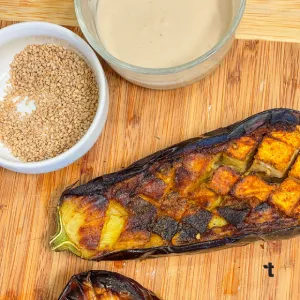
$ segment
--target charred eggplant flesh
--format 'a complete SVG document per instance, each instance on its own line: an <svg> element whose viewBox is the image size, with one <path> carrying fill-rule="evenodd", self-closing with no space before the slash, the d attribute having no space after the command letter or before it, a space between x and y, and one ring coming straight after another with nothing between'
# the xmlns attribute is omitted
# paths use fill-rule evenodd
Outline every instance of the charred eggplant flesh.
<svg viewBox="0 0 300 300"><path fill-rule="evenodd" d="M276 109L258 114L243 121L171 147L156 153L135 163L122 171L97 178L84 185L68 189L62 194L58 208L58 230L51 242L52 249L57 251L68 250L83 258L92 260L111 259L128 259L149 256L196 251L205 251L214 248L234 245L260 239L287 237L297 234L299 230L300 212L300 112L286 109Z"/></svg>
<svg viewBox="0 0 300 300"><path fill-rule="evenodd" d="M141 286L140 284L133 280L117 273L106 271L88 271L90 272L81 273L77 275L74 275L68 283L58 300L68 300L72 299L81 300L92 300L96 299L101 300L159 300L159 298L150 291Z"/></svg>

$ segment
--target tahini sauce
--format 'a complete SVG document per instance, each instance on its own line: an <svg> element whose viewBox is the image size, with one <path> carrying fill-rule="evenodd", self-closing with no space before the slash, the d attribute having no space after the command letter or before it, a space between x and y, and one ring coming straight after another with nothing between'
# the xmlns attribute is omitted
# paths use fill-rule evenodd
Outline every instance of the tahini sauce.
<svg viewBox="0 0 300 300"><path fill-rule="evenodd" d="M104 46L110 54L125 62L141 67L158 68L162 68L175 66L186 63L200 56L208 51L215 46L229 28L232 18L232 13L233 9L232 0L99 0L96 23L98 34Z"/></svg>

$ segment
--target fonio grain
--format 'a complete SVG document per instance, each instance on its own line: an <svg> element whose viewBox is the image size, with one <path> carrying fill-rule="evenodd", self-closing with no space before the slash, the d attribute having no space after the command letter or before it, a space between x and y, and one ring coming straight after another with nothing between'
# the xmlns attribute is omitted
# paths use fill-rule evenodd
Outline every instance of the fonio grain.
<svg viewBox="0 0 300 300"><path fill-rule="evenodd" d="M4 101L0 101L0 141L11 150L12 154L21 160L29 162L45 160L56 156L66 151L82 138L92 123L97 109L99 93L96 80L93 71L81 57L72 51L61 46L49 44L30 45L14 57L10 71L9 86ZM28 105L30 100L34 100L36 109L29 113L21 113L17 111L17 104L25 98Z"/></svg>

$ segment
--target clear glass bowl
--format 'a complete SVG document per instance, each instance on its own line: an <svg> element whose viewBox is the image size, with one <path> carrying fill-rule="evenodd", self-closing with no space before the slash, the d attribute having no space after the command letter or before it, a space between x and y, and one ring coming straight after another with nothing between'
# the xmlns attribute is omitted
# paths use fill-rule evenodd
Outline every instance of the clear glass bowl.
<svg viewBox="0 0 300 300"><path fill-rule="evenodd" d="M81 29L86 38L91 45L98 53L101 57L105 59L112 68L123 77L129 81L141 86L154 89L171 89L181 87L190 84L199 80L210 73L218 67L231 47L233 42L235 33L245 10L246 0L233 0L234 13L231 24L224 37L208 52L194 60L184 64L175 67L165 68L145 68L132 65L122 61L113 56L105 49L98 36L95 22L98 2L102 0L75 0L75 8L78 21Z"/></svg>

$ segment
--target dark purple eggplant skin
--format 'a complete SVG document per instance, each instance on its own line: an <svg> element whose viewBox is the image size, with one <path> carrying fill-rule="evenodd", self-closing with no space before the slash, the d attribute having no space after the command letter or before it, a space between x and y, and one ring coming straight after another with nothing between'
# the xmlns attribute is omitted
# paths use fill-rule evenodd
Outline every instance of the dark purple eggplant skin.
<svg viewBox="0 0 300 300"><path fill-rule="evenodd" d="M188 153L197 150L202 150L228 142L234 139L237 139L267 125L275 126L279 124L287 126L295 126L300 124L300 112L292 109L279 108L265 111L252 116L244 120L224 128L220 128L196 138L190 139L157 152L134 163L126 169L99 177L83 185L76 187L72 186L64 191L60 199L60 204L65 197L72 196L84 196L103 195L108 189L112 185L125 180L142 173L146 173L150 166L157 162L169 160L174 160L184 153ZM258 236L254 233L248 232L247 235L234 237L234 236L205 242L179 246L163 246L154 248L125 250L104 254L99 257L93 258L93 260L123 260L154 257L169 254L182 254L190 252L208 252L239 245L244 245L257 240L280 239L289 238L300 234L300 226L275 231Z"/></svg>
<svg viewBox="0 0 300 300"><path fill-rule="evenodd" d="M115 293L119 294L123 292L127 293L131 296L133 300L161 300L154 293L148 290L135 281L118 273L100 270L93 270L86 272L75 275L71 278L58 300L88 300L84 292L84 287L83 282L91 282L94 287L102 287Z"/></svg>

